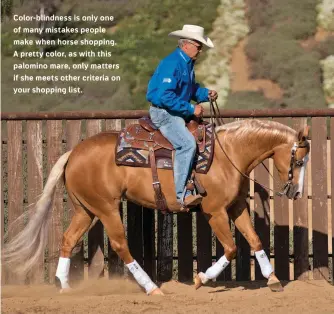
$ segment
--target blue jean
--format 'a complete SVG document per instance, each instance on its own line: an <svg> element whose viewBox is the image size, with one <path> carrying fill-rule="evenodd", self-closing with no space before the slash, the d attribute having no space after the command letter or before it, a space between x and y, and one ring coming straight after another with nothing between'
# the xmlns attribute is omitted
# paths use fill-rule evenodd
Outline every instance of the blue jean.
<svg viewBox="0 0 334 314"><path fill-rule="evenodd" d="M192 167L193 161L196 151L196 142L194 137L188 129L186 128L185 121L182 117L172 115L164 109L157 108L151 106L149 111L152 122L156 125L164 136L168 139L175 149L175 155L173 167L174 169L174 180L177 200L182 203L182 195Z"/></svg>

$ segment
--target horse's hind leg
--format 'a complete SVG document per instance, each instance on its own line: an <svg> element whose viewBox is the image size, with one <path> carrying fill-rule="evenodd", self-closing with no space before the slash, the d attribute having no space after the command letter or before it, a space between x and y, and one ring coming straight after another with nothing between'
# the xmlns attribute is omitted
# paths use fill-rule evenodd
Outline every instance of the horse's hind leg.
<svg viewBox="0 0 334 314"><path fill-rule="evenodd" d="M252 225L250 217L248 211L247 204L245 199L241 199L231 207L229 211L229 215L234 222L236 227L243 235L249 244L252 250L254 250L256 258L260 266L261 270L263 276L268 279L268 283L269 288L273 291L282 291L283 289L278 279L275 275L273 269L267 256L265 252L262 248L262 244Z"/></svg>
<svg viewBox="0 0 334 314"><path fill-rule="evenodd" d="M68 228L63 236L62 245L60 253L60 256L56 273L56 286L60 288L61 290L70 288L69 283L69 277L70 259L71 253L73 249L83 235L89 228L95 215L90 214L82 205L74 203L73 201L75 213Z"/></svg>
<svg viewBox="0 0 334 314"><path fill-rule="evenodd" d="M228 266L230 262L235 256L237 248L234 242L229 223L229 218L225 208L221 208L220 210L213 213L208 217L209 223L216 236L224 248L224 255L212 266L207 269L205 273L200 272L194 279L195 283L195 288L197 289L210 280L216 279L221 272Z"/></svg>
<svg viewBox="0 0 334 314"><path fill-rule="evenodd" d="M116 200L110 209L110 203L107 204L107 210L103 210L104 214L100 217L99 217L105 228L109 238L111 246L113 249L123 261L134 277L140 286L144 288L147 294L154 295L163 294L159 288L155 285L147 274L136 261L135 261L130 253L125 235L124 228L120 215L119 210L119 200Z"/></svg>

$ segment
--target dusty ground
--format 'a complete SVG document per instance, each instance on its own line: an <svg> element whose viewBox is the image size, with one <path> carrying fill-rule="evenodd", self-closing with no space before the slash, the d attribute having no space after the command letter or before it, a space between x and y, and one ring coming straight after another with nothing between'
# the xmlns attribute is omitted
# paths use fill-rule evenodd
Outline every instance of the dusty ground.
<svg viewBox="0 0 334 314"><path fill-rule="evenodd" d="M27 313L64 313L68 314L77 313L177 313L299 313L334 313L334 287L324 281L292 282L286 284L284 292L278 293L273 293L262 283L230 283L225 286L220 284L212 287L203 287L196 292L192 286L170 281L160 287L166 295L164 297L160 296L150 297L141 292L135 283L124 280L112 280L102 279L98 281L87 281L76 289L71 294L63 295L58 294L55 288L51 286L35 286L29 287L11 286L2 288L2 313L20 314Z"/></svg>

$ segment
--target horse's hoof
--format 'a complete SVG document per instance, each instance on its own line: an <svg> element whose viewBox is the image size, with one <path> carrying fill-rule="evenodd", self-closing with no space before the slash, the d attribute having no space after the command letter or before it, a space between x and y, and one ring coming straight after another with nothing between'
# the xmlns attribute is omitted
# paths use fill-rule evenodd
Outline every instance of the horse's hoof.
<svg viewBox="0 0 334 314"><path fill-rule="evenodd" d="M268 280L267 284L271 291L276 292L282 292L284 290L280 282L276 276L275 275L271 275Z"/></svg>
<svg viewBox="0 0 334 314"><path fill-rule="evenodd" d="M150 291L149 295L162 295L163 297L164 293L158 288L154 289L151 293Z"/></svg>
<svg viewBox="0 0 334 314"><path fill-rule="evenodd" d="M194 278L194 282L195 288L196 290L200 288L203 284L201 279L198 273Z"/></svg>

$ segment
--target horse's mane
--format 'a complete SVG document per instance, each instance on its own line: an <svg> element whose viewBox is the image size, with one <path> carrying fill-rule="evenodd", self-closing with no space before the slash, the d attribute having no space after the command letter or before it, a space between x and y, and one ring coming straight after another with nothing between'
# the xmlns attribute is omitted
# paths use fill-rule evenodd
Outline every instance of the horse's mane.
<svg viewBox="0 0 334 314"><path fill-rule="evenodd" d="M268 138L268 135L271 139L281 143L295 141L297 136L297 132L291 128L278 122L267 120L246 119L248 120L239 120L220 126L216 128L216 132L225 131L225 137L233 137L233 140L240 140L252 134L251 141L260 140L264 138Z"/></svg>

